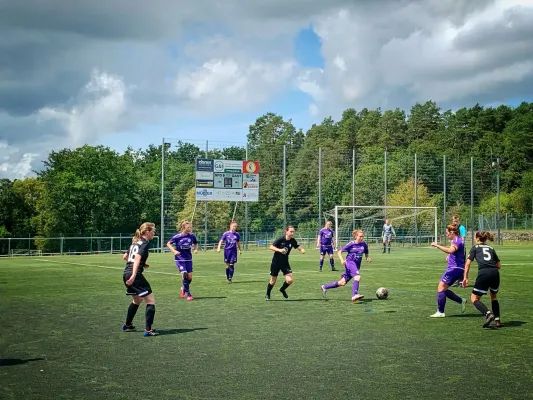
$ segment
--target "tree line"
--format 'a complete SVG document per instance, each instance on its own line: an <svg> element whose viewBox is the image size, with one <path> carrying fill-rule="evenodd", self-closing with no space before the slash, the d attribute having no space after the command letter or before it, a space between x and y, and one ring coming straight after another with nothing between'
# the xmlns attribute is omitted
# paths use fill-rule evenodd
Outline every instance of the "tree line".
<svg viewBox="0 0 533 400"><path fill-rule="evenodd" d="M459 211L470 204L470 157L475 159L476 212L491 212L495 210L495 161L499 160L502 212L531 213L533 201L533 103L523 103L516 107L505 106L484 108L479 105L454 111L442 111L434 101L413 105L408 114L400 109L390 110L346 109L338 122L329 117L304 132L279 115L268 113L258 118L249 128L246 145L209 150L208 157L227 159L248 159L261 161L260 201L249 205L249 225L251 233L278 229L283 220L283 188L282 183L283 147L286 155L286 218L291 224L315 230L320 206L324 211L339 204L352 204L352 167L355 167L355 200L358 205L405 205L411 205L416 184L421 205L443 206L443 174L446 169L448 208ZM86 145L75 149L64 149L51 152L35 176L19 180L0 179L0 237L43 237L104 235L119 232L133 232L142 221L160 222L162 146L151 145L144 149L127 148L122 154L107 147ZM166 216L173 221L192 215L194 204L195 157L205 157L205 151L192 143L179 142L165 150ZM223 231L234 210L230 203L210 203L208 210L211 232ZM319 192L318 177L319 148L321 151L322 183ZM387 199L384 194L384 172L385 156L387 164ZM204 207L197 207L195 222L203 219ZM416 161L418 174L415 183L413 170ZM242 206L237 215L242 218Z"/></svg>

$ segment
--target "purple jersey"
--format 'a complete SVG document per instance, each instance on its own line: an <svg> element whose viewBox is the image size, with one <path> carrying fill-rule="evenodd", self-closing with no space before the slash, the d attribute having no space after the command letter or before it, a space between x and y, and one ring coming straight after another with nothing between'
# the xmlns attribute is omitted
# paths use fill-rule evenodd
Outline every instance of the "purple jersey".
<svg viewBox="0 0 533 400"><path fill-rule="evenodd" d="M360 268L363 255L368 255L368 246L364 241L356 244L354 240L346 245L341 249L341 252L347 252L348 254L346 258L346 263L355 263L358 269Z"/></svg>
<svg viewBox="0 0 533 400"><path fill-rule="evenodd" d="M239 233L235 232L227 231L222 236L220 240L224 241L224 249L227 250L236 250L238 246L237 243L240 242L240 237Z"/></svg>
<svg viewBox="0 0 533 400"><path fill-rule="evenodd" d="M323 247L328 247L332 246L332 242L334 234L334 233L331 229L323 228L319 231L318 235L320 238L320 245Z"/></svg>
<svg viewBox="0 0 533 400"><path fill-rule="evenodd" d="M169 241L180 254L175 255L175 261L192 261L192 256L191 249L193 245L198 243L196 238L194 234L190 233L188 234L178 233L172 237Z"/></svg>
<svg viewBox="0 0 533 400"><path fill-rule="evenodd" d="M456 251L448 256L448 269L452 269L457 268L464 269L465 263L465 254L464 241L462 237L457 237L451 242L457 249Z"/></svg>

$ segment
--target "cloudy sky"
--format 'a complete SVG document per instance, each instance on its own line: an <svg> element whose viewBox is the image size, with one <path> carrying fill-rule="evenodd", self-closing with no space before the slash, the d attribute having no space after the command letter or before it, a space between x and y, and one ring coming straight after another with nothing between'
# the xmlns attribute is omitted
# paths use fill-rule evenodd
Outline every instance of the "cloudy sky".
<svg viewBox="0 0 533 400"><path fill-rule="evenodd" d="M296 127L306 129L329 114L337 120L345 108L409 108L418 101L435 100L444 108L456 109L462 106L512 104L533 100L533 0L247 0L7 0L0 0L0 178L21 178L40 168L50 150L89 144L103 144L122 151L129 145L139 148L161 143L161 137L245 143L248 126L268 110L292 119Z"/></svg>

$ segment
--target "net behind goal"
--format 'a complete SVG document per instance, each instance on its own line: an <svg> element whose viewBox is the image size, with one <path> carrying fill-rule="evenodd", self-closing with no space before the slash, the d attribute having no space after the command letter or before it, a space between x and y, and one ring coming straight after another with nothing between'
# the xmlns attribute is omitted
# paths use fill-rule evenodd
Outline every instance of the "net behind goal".
<svg viewBox="0 0 533 400"><path fill-rule="evenodd" d="M368 244L382 242L382 233L385 220L388 219L393 227L396 235L391 241L405 245L421 245L426 246L437 239L437 207L373 206L337 206L332 210L326 213L324 217L333 219L336 242L340 246L352 240L351 232L356 229L362 229L365 233L365 240Z"/></svg>

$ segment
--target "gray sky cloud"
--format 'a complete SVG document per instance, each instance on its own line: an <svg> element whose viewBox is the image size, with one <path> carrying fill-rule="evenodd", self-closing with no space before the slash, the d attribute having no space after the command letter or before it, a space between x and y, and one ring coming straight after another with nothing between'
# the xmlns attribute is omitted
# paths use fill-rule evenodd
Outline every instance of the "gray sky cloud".
<svg viewBox="0 0 533 400"><path fill-rule="evenodd" d="M487 104L533 93L533 23L533 5L525 0L468 1L464 0L393 0L379 1L259 0L255 2L203 0L193 2L124 0L95 0L91 2L64 0L17 0L0 2L0 153L0 176L21 177L37 166L49 150L86 142L95 144L104 137L126 131L135 132L139 126L185 116L211 117L254 110L284 91L294 89L308 93L312 100L309 118L336 117L347 107L400 107L408 109L416 101L437 100L447 107L456 108L476 102ZM311 24L321 40L325 68L310 68L298 64L294 58L294 35Z"/></svg>

